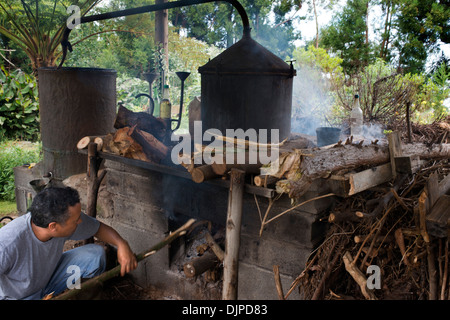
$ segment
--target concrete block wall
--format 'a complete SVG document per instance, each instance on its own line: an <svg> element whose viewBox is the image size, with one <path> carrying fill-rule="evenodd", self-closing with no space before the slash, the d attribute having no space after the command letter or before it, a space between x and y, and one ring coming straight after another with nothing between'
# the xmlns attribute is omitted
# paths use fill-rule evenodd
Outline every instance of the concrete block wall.
<svg viewBox="0 0 450 320"><path fill-rule="evenodd" d="M106 191L112 202L109 210L100 210L99 218L117 229L128 241L135 252L140 252L150 247L165 237L169 229L169 218L180 225L190 217L200 220L208 220L216 225L225 226L228 201L228 189L207 183L197 184L190 180L143 169L108 160L104 163L108 171L106 178ZM266 225L259 237L261 222L254 196L250 194L244 194L243 216L241 232L241 238L238 295L239 299L278 299L273 276L273 265L279 265L283 287L288 289L292 282L303 270L306 260L316 243L322 235L323 223L318 222L318 216L331 204L331 199L319 202L311 202L297 210L294 210ZM204 290L193 280L187 279L170 265L170 254L167 247L140 265L133 275L140 286L154 286L169 291L176 289L175 293L184 299L221 299L220 289L212 287L208 290ZM269 214L269 218L291 207L290 199L283 197L276 202ZM268 205L268 198L256 197L263 216ZM304 197L316 196L322 187L316 186ZM299 298L296 293L290 297Z"/></svg>

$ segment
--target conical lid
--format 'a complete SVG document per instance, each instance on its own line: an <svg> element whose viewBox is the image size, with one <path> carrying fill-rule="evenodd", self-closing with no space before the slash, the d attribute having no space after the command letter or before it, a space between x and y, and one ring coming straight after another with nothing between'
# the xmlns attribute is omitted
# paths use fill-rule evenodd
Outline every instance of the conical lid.
<svg viewBox="0 0 450 320"><path fill-rule="evenodd" d="M198 69L199 73L203 74L207 73L222 74L259 74L278 75L295 76L295 70L284 61L258 43L249 36L244 36L242 39Z"/></svg>

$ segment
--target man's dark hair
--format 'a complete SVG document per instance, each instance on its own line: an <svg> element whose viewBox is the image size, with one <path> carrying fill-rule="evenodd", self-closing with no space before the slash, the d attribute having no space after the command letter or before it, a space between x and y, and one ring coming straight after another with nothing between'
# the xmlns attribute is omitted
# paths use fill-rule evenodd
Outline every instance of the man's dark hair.
<svg viewBox="0 0 450 320"><path fill-rule="evenodd" d="M55 222L63 224L69 219L68 208L75 205L80 202L80 199L78 191L70 187L50 187L45 189L36 195L29 209L32 221L37 227L47 228L51 222Z"/></svg>

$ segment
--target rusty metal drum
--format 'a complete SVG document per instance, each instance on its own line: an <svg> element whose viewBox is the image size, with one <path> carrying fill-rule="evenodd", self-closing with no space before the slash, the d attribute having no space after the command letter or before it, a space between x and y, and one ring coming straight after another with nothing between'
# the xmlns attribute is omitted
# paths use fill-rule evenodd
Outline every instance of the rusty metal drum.
<svg viewBox="0 0 450 320"><path fill-rule="evenodd" d="M87 157L78 153L76 144L84 136L104 135L114 131L114 123L116 112L116 71L109 69L87 68L38 68L40 113L40 121L42 145L44 155L43 164L43 173L52 172L54 179L62 180L71 175L86 172L87 164Z"/></svg>

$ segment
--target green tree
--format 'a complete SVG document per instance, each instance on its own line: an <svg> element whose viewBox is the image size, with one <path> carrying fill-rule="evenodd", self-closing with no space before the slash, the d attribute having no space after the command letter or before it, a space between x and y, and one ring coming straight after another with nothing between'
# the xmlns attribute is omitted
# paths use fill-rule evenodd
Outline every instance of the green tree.
<svg viewBox="0 0 450 320"><path fill-rule="evenodd" d="M90 10L94 5L98 3L98 0L74 0L5 0L0 3L0 12L3 19L0 28L0 33L12 41L26 53L31 62L31 67L34 72L40 67L52 67L56 65L56 60L61 54L59 46L63 33L68 15L67 8L71 5L76 5L81 9L80 13L84 14Z"/></svg>
<svg viewBox="0 0 450 320"><path fill-rule="evenodd" d="M398 11L394 24L397 31L396 40L392 43L398 52L398 67L408 72L412 72L416 73L424 71L426 60L429 54L437 51L439 41L446 43L450 43L450 28L449 24L450 18L450 1L446 0L399 0Z"/></svg>
<svg viewBox="0 0 450 320"><path fill-rule="evenodd" d="M368 38L368 8L370 0L348 0L343 10L334 17L331 24L322 30L322 36L320 40L320 45L330 51L339 55L343 60L342 65L346 73L354 73L371 63L374 59L373 50Z"/></svg>
<svg viewBox="0 0 450 320"><path fill-rule="evenodd" d="M232 6L223 2L217 2L175 9L169 12L169 18L175 27L186 30L188 36L198 39L221 48L225 48L230 46L240 39L242 35L242 22L239 16ZM301 2L297 0L241 0L240 2L245 9L249 18L252 29L252 37L270 50L282 57L291 56L294 48L292 42L299 37L292 25L292 19L287 18L292 8L299 8ZM275 19L275 22L270 21L269 16L272 12Z"/></svg>

